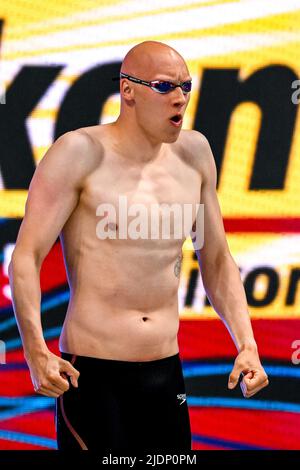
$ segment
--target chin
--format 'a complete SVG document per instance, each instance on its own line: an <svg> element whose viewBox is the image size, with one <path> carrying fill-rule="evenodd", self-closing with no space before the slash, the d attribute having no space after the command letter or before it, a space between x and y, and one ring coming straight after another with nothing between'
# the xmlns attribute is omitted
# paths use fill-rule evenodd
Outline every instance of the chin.
<svg viewBox="0 0 300 470"><path fill-rule="evenodd" d="M164 138L163 142L166 143L172 143L176 142L178 138L180 133L179 132L173 135L169 135L169 136Z"/></svg>

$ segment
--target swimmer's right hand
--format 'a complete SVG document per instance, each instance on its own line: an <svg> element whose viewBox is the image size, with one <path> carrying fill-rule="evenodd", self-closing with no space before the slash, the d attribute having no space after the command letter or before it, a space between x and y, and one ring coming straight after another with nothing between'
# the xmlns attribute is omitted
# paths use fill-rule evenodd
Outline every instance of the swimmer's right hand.
<svg viewBox="0 0 300 470"><path fill-rule="evenodd" d="M48 350L36 354L29 359L26 359L30 370L30 373L33 386L36 393L47 396L57 398L70 388L70 386L66 376L70 376L71 383L74 387L78 387L79 372L73 367L71 363L57 356Z"/></svg>

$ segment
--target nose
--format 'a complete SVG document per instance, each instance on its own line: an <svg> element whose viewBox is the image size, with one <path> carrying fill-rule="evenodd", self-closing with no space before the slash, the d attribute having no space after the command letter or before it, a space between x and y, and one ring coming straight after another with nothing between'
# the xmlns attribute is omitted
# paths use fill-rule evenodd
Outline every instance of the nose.
<svg viewBox="0 0 300 470"><path fill-rule="evenodd" d="M184 94L182 88L179 86L177 86L171 93L174 100L174 104L178 103L183 104L181 103L185 103L186 99L188 95L189 94Z"/></svg>

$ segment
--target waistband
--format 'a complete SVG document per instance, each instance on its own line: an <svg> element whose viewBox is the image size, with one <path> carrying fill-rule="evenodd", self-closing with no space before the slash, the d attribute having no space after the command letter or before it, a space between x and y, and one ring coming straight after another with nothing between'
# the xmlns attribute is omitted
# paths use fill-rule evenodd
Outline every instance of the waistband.
<svg viewBox="0 0 300 470"><path fill-rule="evenodd" d="M84 365L92 365L96 367L101 365L101 366L130 368L141 367L145 368L150 367L167 365L180 360L179 352L173 355L158 359L147 361L130 361L102 358L86 356L77 355L69 353L61 352L62 359L66 360L74 364L75 362Z"/></svg>

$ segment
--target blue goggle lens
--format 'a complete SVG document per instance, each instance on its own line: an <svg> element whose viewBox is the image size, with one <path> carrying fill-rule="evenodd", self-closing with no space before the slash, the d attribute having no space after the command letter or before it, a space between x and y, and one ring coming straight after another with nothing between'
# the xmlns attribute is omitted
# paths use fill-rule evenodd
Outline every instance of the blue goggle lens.
<svg viewBox="0 0 300 470"><path fill-rule="evenodd" d="M161 93L166 93L170 91L175 87L172 83L166 81L162 81L153 84L156 89ZM191 88L192 84L189 80L189 82L185 82L181 84L181 87L184 93L187 93L191 91Z"/></svg>
<svg viewBox="0 0 300 470"><path fill-rule="evenodd" d="M192 82L190 81L188 82L184 82L182 85L182 87L183 91L187 93L191 91L192 86Z"/></svg>
<svg viewBox="0 0 300 470"><path fill-rule="evenodd" d="M160 82L156 84L156 86L157 90L163 93L169 92L172 88L172 87L171 83L167 82Z"/></svg>

